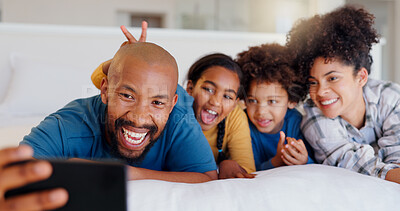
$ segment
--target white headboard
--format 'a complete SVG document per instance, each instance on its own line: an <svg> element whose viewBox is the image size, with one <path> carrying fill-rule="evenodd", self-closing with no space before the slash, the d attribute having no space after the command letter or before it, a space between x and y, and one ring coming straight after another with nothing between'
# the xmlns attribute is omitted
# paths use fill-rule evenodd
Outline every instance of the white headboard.
<svg viewBox="0 0 400 211"><path fill-rule="evenodd" d="M118 27L65 26L57 25L37 25L13 24L1 23L0 28L0 72L2 76L0 79L0 102L4 100L8 88L13 77L10 59L10 55L14 54L25 57L32 57L43 62L48 61L57 66L57 64L62 65L69 64L82 70L82 77L86 78L88 83L82 86L90 86L90 75L94 69L102 62L112 57L118 49L120 45L125 39L122 33ZM154 29L149 28L147 41L155 43L163 47L167 50L176 58L180 72L180 77L179 82L182 84L186 75L187 70L193 62L203 55L214 52L221 52L233 56L251 46L269 42L276 42L284 44L286 35L280 34L250 33L232 32L216 32L191 30ZM141 28L130 28L131 33L136 37L140 36ZM75 83L71 81L66 81L65 86ZM43 83L46 83L46 76L43 76Z"/></svg>

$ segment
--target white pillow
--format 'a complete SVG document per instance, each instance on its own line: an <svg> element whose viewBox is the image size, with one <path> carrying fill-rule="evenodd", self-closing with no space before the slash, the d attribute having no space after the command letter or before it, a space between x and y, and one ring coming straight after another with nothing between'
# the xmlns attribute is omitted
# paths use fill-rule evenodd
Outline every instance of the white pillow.
<svg viewBox="0 0 400 211"><path fill-rule="evenodd" d="M91 96L99 93L90 80L90 76L96 65L91 68L81 64L76 64L67 58L62 61L53 61L51 56L22 55L17 53L12 53L10 57L11 61L12 71L11 83L5 99L0 108L0 112L8 114L23 116L30 115L38 115L49 114L59 109L74 99Z"/></svg>
<svg viewBox="0 0 400 211"><path fill-rule="evenodd" d="M176 211L197 210L284 210L309 211L365 210L399 210L398 201L400 197L400 185L377 178L364 175L341 168L315 164L305 165L280 167L265 171L257 172L257 177L253 179L236 179L220 180L197 184L188 184L151 180L128 181L128 210L139 210L143 211L150 210Z"/></svg>

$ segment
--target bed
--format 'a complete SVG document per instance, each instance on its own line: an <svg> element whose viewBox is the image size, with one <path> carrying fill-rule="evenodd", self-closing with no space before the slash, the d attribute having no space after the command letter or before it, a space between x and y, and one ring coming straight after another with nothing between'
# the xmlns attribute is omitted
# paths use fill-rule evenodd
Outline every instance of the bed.
<svg viewBox="0 0 400 211"><path fill-rule="evenodd" d="M129 210L162 210L166 211L171 210L271 210L322 210L327 211L350 210L399 210L400 185L340 168L317 164L296 166L287 166L258 172L255 179L233 179L221 180L198 184L185 184L151 180L133 181L128 182L128 204Z"/></svg>
<svg viewBox="0 0 400 211"><path fill-rule="evenodd" d="M90 74L102 61L111 58L124 38L117 27L96 27L8 24L0 23L0 80L0 148L7 146L17 146L24 136L47 115L53 112L73 99L95 95L100 92L90 82ZM233 179L214 181L201 184L184 184L150 180L132 181L128 182L128 200L129 210L333 210L399 210L397 201L400 197L400 185L335 167L314 164L302 166L284 167L258 172L256 179ZM184 78L191 63L205 54L218 51L233 56L250 46L268 42L285 43L285 36L281 34L239 33L171 30L165 29L148 29L148 40L156 43L167 49L176 58L180 71L179 83L184 86ZM129 29L137 36L140 32L140 28Z"/></svg>

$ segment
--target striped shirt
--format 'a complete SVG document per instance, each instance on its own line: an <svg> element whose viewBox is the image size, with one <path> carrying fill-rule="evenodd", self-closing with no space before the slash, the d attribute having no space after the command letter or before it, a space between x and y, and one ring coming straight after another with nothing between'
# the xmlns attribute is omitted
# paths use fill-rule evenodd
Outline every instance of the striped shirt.
<svg viewBox="0 0 400 211"><path fill-rule="evenodd" d="M336 166L352 170L360 173L377 177L384 179L389 170L400 167L397 163L400 163L400 85L390 82L370 79L363 89L363 95L366 105L365 124L360 130L351 125L339 116L333 119L324 116L322 112L309 100L304 106L306 115L302 122L301 128L305 137L314 149L316 162L328 165Z"/></svg>

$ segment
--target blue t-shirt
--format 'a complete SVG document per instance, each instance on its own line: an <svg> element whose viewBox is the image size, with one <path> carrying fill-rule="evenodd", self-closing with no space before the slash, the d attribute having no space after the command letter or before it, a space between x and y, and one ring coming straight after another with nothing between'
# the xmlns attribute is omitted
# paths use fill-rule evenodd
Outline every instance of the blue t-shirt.
<svg viewBox="0 0 400 211"><path fill-rule="evenodd" d="M34 149L34 158L56 158L113 159L113 155L110 152L110 147L104 136L106 105L102 103L100 95L89 98L80 99L73 101L61 109L45 118L37 127L33 128L30 134L25 137L21 144L28 144ZM202 173L217 169L211 149L196 119L192 108L193 98L189 96L183 88L178 86L177 91L178 97L178 101L170 115L163 132L141 163L131 165L153 170L165 171L188 172L198 172Z"/></svg>
<svg viewBox="0 0 400 211"><path fill-rule="evenodd" d="M248 119L251 133L253 153L257 172L258 171L274 168L270 160L276 155L277 149L278 144L280 136L279 132L275 134L261 133L251 121L252 120ZM304 139L300 128L300 124L302 119L302 115L295 109L288 109L284 118L284 123L281 130L285 133L286 137L291 137L296 139L302 139L306 146L308 153L309 157L307 163L314 163L312 158L313 154L312 148L309 145Z"/></svg>

